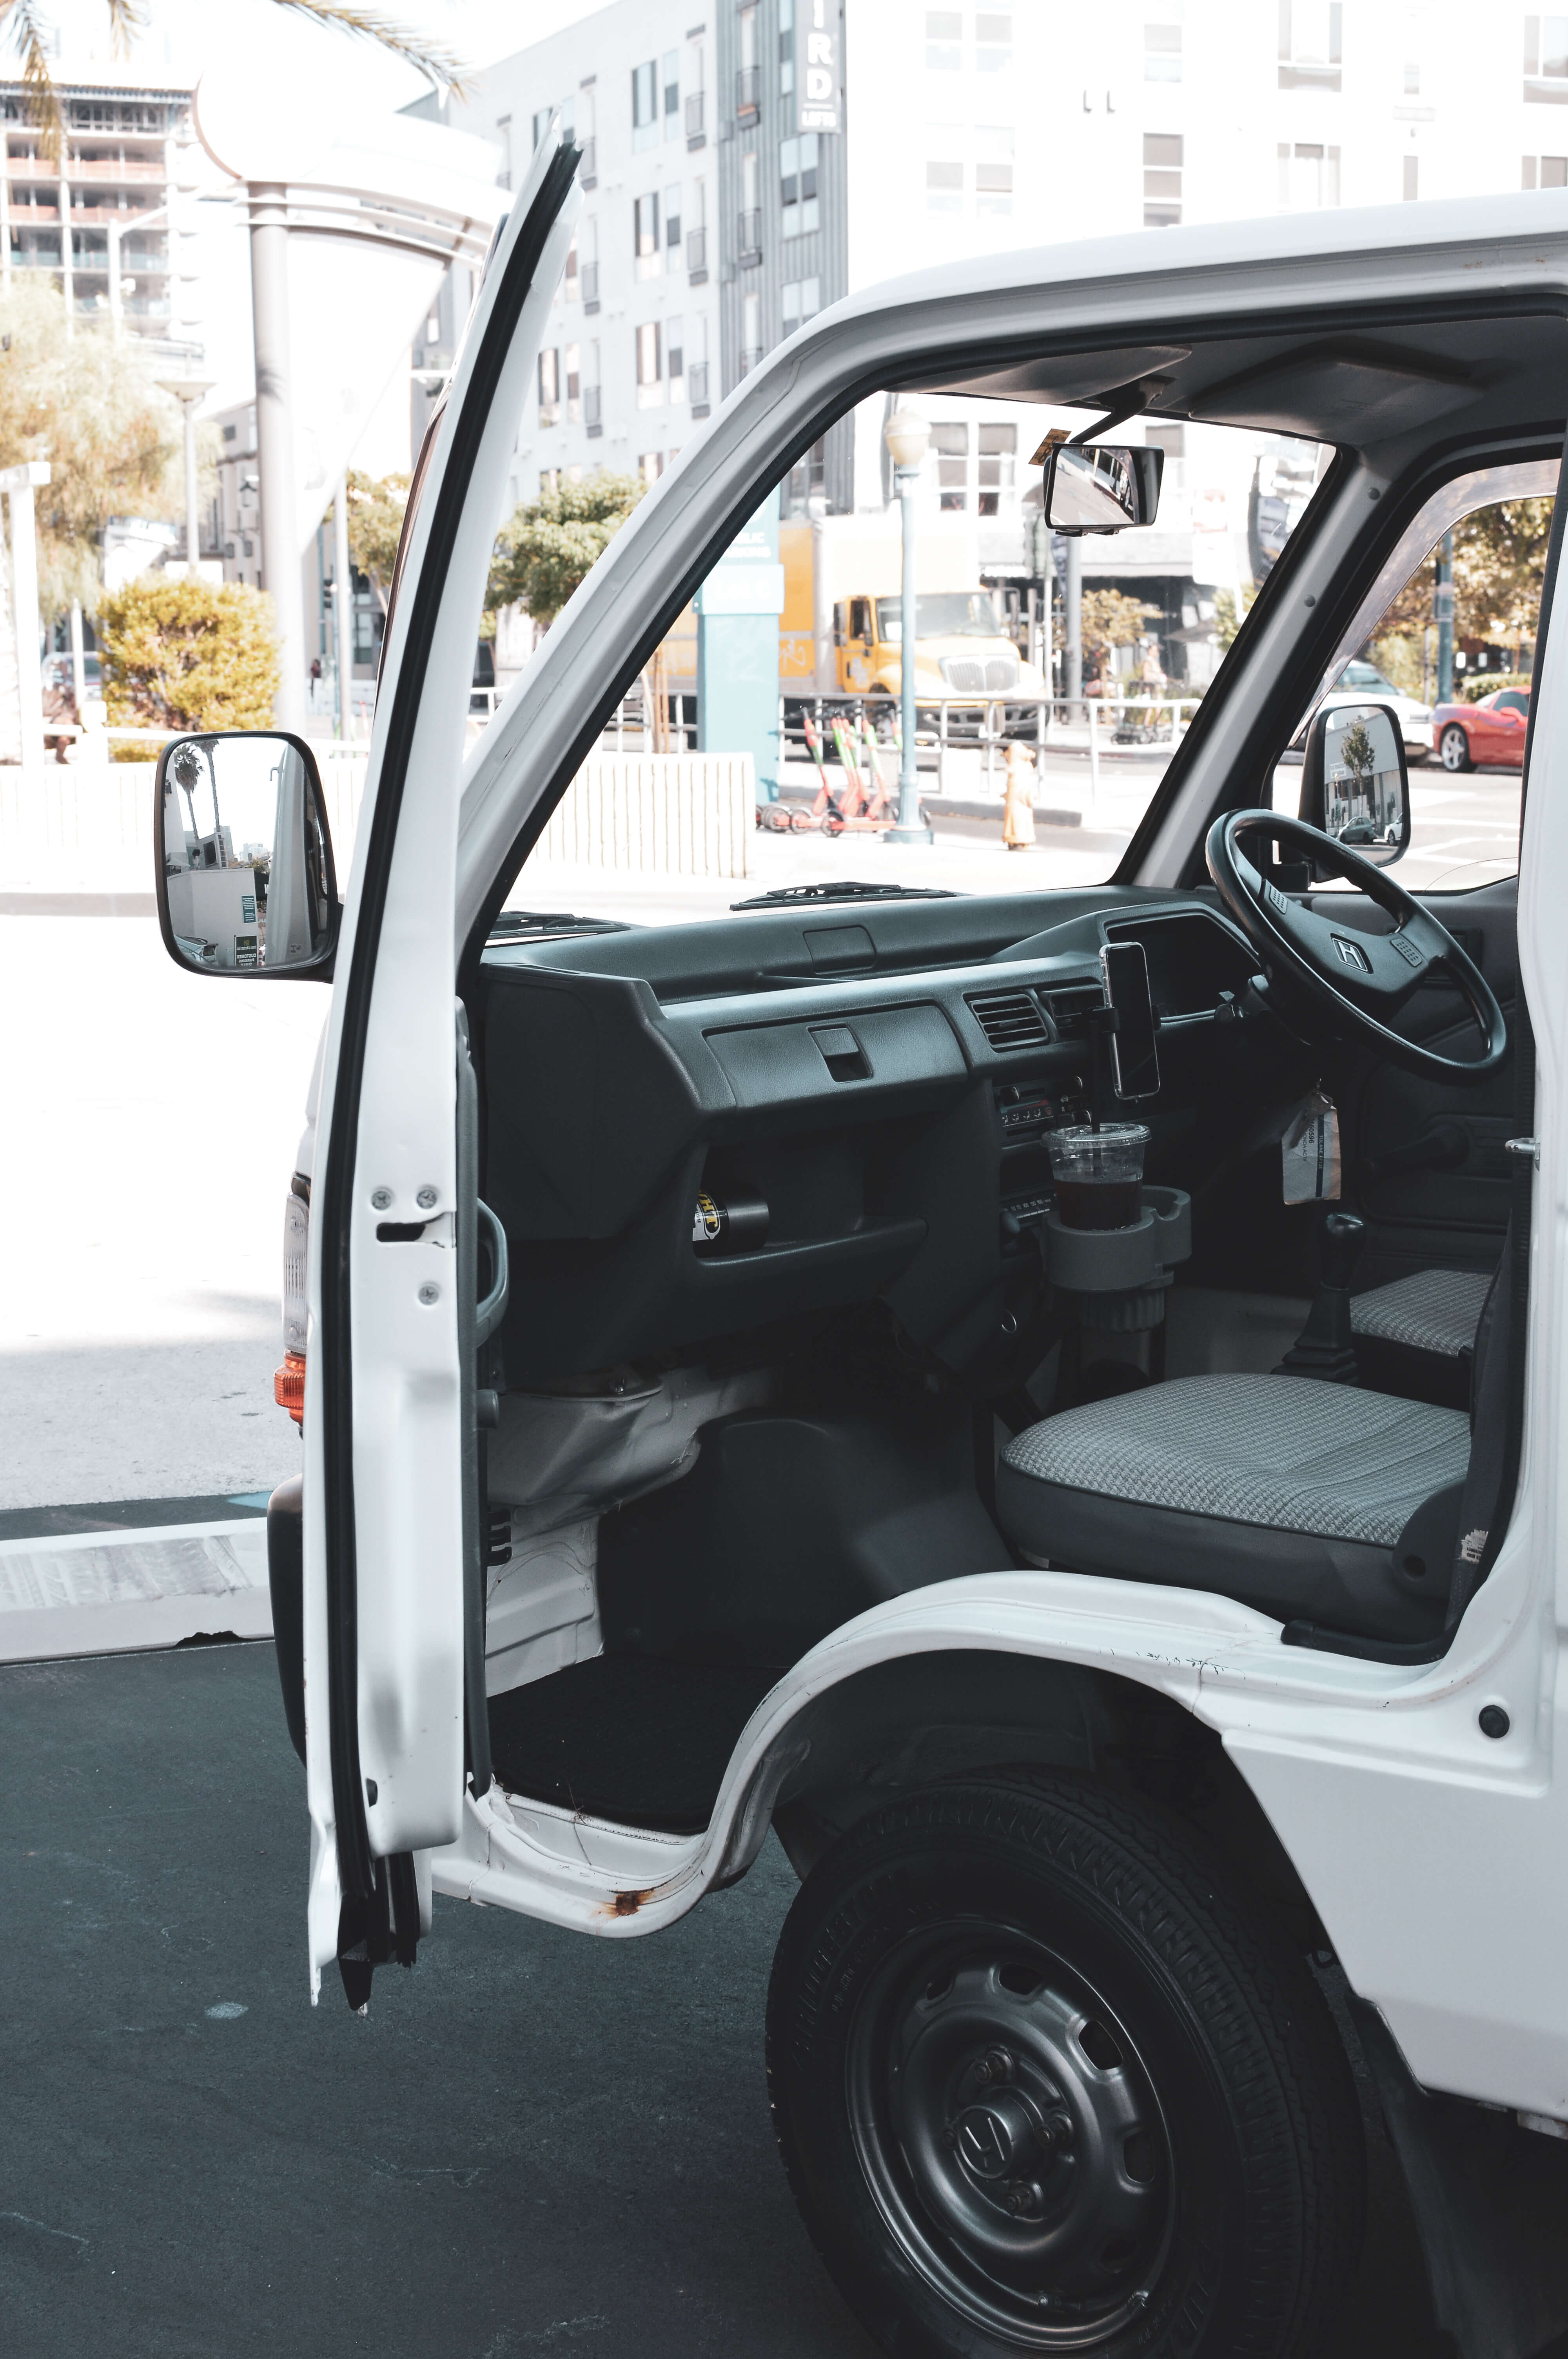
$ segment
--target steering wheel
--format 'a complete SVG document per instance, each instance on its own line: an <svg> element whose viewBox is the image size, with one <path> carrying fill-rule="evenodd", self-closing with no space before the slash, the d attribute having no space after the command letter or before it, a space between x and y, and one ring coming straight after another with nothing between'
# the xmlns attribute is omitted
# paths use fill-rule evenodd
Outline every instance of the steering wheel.
<svg viewBox="0 0 1568 2359"><path fill-rule="evenodd" d="M1225 813L1211 828L1205 848L1208 870L1227 911L1248 939L1271 979L1281 973L1330 1011L1337 1026L1369 1038L1387 1060L1424 1076L1449 1082L1477 1082L1496 1071L1508 1051L1507 1026L1500 1006L1482 973L1445 928L1384 870L1335 838L1296 819L1262 809ZM1315 869L1339 874L1394 920L1391 931L1376 934L1345 923L1280 890L1241 851L1238 839L1249 833L1264 834L1301 850ZM1390 1026L1415 992L1435 975L1456 985L1482 1039L1482 1053L1473 1060L1455 1060L1408 1039Z"/></svg>

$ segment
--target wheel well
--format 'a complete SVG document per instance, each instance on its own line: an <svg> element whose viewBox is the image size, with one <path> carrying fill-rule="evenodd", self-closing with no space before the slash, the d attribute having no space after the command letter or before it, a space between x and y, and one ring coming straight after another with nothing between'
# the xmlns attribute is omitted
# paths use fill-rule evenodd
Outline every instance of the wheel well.
<svg viewBox="0 0 1568 2359"><path fill-rule="evenodd" d="M1290 1856L1216 1733L1160 1690L1118 1673L1047 1659L975 1648L899 1658L860 1671L814 1697L791 1723L785 1744L805 1749L781 1781L773 1822L796 1872L804 1876L839 1833L902 1791L979 1773L1018 1779L1041 1769L1065 1770L1179 1816L1226 1860L1238 1882L1269 1907L1289 1936L1303 1950L1328 1946L1326 1935Z"/></svg>

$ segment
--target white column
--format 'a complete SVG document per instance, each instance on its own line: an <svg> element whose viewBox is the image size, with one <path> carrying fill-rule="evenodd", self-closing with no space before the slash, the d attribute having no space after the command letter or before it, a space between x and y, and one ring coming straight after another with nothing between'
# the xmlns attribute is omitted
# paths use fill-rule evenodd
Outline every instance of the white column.
<svg viewBox="0 0 1568 2359"><path fill-rule="evenodd" d="M301 559L297 532L291 400L287 274L287 188L279 183L249 182L262 571L263 585L273 597L279 636L281 677L273 714L277 726L300 733L306 717L306 673Z"/></svg>
<svg viewBox="0 0 1568 2359"><path fill-rule="evenodd" d="M30 784L41 784L44 763L40 632L33 491L50 481L49 462L34 461L0 471L0 490L8 495L10 516L11 583L16 647L22 772Z"/></svg>

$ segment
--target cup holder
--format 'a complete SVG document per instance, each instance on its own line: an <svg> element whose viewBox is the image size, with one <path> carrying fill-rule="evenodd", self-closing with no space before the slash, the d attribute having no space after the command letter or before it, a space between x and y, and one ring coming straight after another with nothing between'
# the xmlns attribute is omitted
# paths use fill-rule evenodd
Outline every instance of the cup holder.
<svg viewBox="0 0 1568 2359"><path fill-rule="evenodd" d="M1054 1201L1048 1207L1040 1234L1046 1269L1053 1285L1072 1293L1126 1293L1146 1288L1156 1283L1162 1273L1191 1256L1191 1198L1184 1190L1144 1183L1139 1220L1124 1228L1104 1230L1076 1229L1064 1223Z"/></svg>

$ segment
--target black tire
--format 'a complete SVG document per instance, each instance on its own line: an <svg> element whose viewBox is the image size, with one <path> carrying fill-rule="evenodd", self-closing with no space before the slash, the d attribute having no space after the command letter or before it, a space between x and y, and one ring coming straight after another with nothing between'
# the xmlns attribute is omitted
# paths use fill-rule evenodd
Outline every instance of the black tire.
<svg viewBox="0 0 1568 2359"><path fill-rule="evenodd" d="M1473 762L1467 733L1460 723L1451 723L1444 727L1440 737L1438 750L1440 762L1444 770L1454 774L1466 772L1472 768Z"/></svg>
<svg viewBox="0 0 1568 2359"><path fill-rule="evenodd" d="M996 2359L1021 2352L1072 2352L1124 2359L1307 2359L1331 2323L1359 2250L1365 2158L1352 2078L1330 2017L1303 1962L1209 1868L1179 1823L1069 1777L1041 1774L1024 1783L969 1782L920 1790L860 1823L815 1867L794 1903L775 1956L768 2009L769 2091L785 2169L809 2231L846 2299L883 2349L902 2359Z"/></svg>

